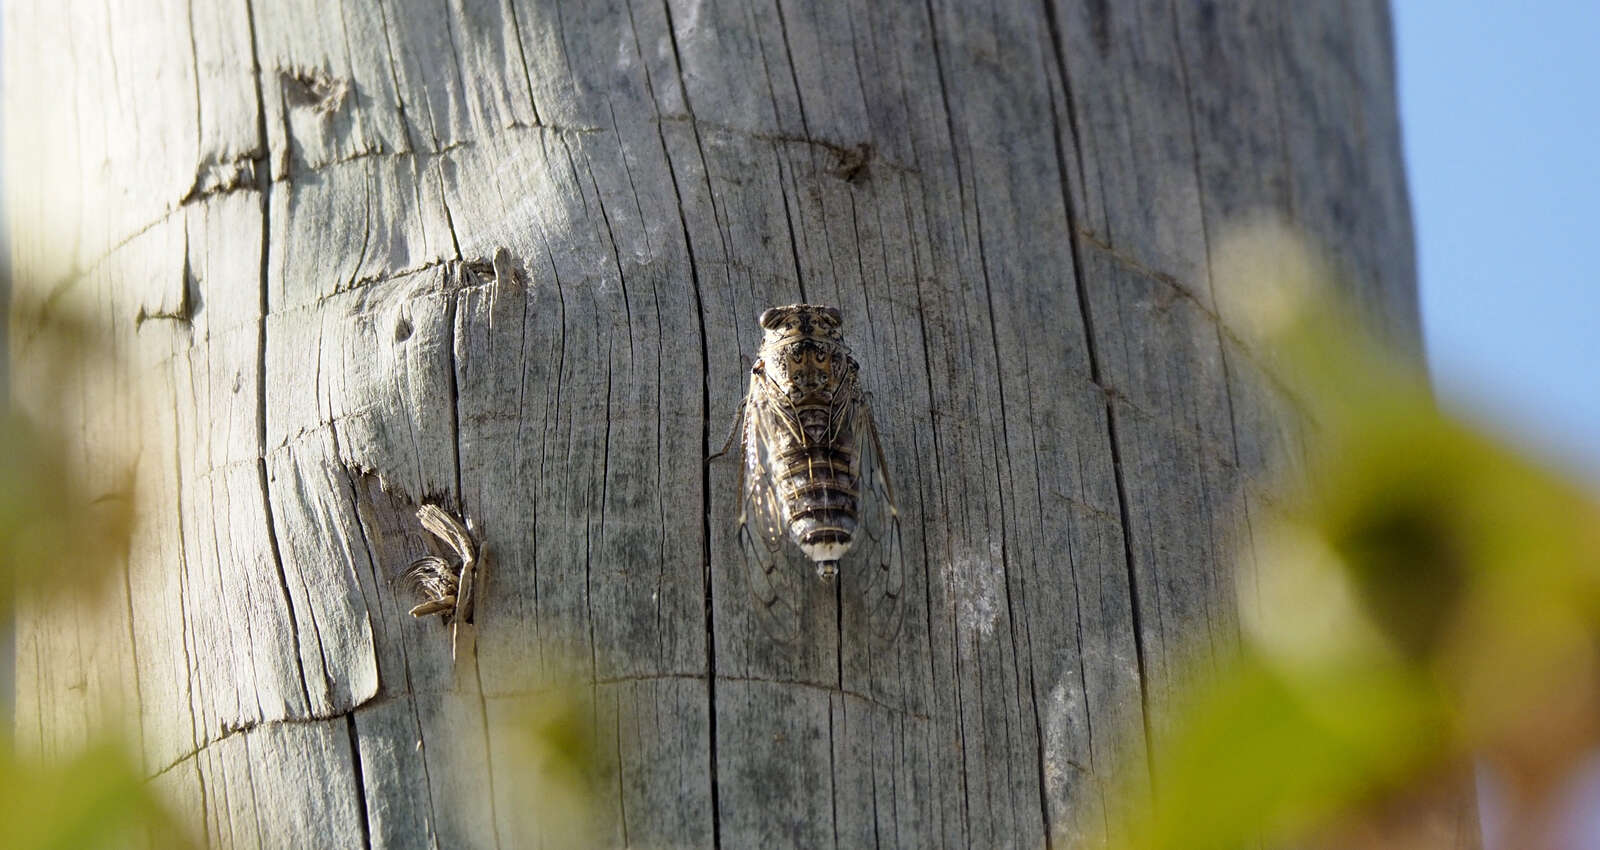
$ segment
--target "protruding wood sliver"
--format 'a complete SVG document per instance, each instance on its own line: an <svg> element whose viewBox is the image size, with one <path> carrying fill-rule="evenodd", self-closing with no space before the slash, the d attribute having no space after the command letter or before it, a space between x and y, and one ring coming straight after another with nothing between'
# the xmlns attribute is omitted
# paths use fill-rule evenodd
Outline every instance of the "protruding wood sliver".
<svg viewBox="0 0 1600 850"><path fill-rule="evenodd" d="M419 618L433 614L453 612L456 606L456 597L451 596L440 599L427 601L411 608L409 612L411 616Z"/></svg>
<svg viewBox="0 0 1600 850"><path fill-rule="evenodd" d="M452 628L452 658L459 644L463 624L470 626L472 622L476 570L479 547L468 524L436 505L424 504L417 509L416 516L423 528L443 542L454 554L454 561L437 555L422 556L412 563L405 575L412 587L427 598L409 611L415 618L436 614L446 617Z"/></svg>
<svg viewBox="0 0 1600 850"><path fill-rule="evenodd" d="M447 544L464 563L474 560L476 555L476 546L466 525L455 517L436 505L424 504L417 509L417 518L424 528Z"/></svg>

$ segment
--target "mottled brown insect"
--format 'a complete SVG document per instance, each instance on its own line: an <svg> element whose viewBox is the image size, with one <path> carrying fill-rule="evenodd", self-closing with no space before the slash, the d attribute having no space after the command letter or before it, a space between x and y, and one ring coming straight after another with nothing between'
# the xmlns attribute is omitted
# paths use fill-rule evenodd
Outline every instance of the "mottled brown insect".
<svg viewBox="0 0 1600 850"><path fill-rule="evenodd" d="M888 598L898 591L899 521L867 392L860 385L860 367L843 340L841 312L829 306L798 304L768 309L759 318L765 336L750 374L749 388L728 443L739 437L741 448L739 542L757 581L774 592L758 593L769 606L773 603L788 541L815 565L819 577L833 579L846 552L857 552L868 582L878 581Z"/></svg>

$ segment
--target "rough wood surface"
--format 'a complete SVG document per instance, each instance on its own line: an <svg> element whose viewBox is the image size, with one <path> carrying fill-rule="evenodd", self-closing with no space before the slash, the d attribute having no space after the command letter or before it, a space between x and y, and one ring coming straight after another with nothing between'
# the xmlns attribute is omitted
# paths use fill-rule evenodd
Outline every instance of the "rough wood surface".
<svg viewBox="0 0 1600 850"><path fill-rule="evenodd" d="M1274 213L1318 237L1359 280L1355 294L1415 346L1416 303L1386 4L1071 0L901 3L752 0L449 0L6 3L7 192L19 291L83 308L108 327L120 377L83 406L85 459L132 448L142 511L118 605L90 617L57 606L29 609L18 626L18 741L44 753L69 747L128 693L146 768L216 846L528 847L533 828L497 735L517 699L559 675L585 682L606 740L605 842L646 846L1092 846L1103 840L1117 764L1147 760L1146 735L1169 718L1190 641L1225 655L1238 630L1228 562L1268 473L1300 452L1272 414L1287 407L1213 295L1211 244L1235 220ZM762 628L735 551L733 467L703 464L733 418L763 307L805 300L839 305L874 398L913 556L889 641L849 572L806 599L802 640L783 645ZM410 512L427 499L474 518L489 550L477 597L475 649L454 666L439 623L413 620L398 575L427 545Z"/></svg>

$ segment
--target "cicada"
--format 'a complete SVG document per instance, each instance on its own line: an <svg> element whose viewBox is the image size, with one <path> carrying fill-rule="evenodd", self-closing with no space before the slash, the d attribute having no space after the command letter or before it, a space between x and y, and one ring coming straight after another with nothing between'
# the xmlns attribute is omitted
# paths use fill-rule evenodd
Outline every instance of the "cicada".
<svg viewBox="0 0 1600 850"><path fill-rule="evenodd" d="M749 386L723 455L738 437L741 445L739 542L764 602L771 606L783 585L781 570L796 548L825 582L834 579L847 552L866 574L860 578L881 588L883 597L898 594L900 547L899 515L893 497L869 396L861 385L859 365L844 342L840 310L829 306L799 304L768 309L759 318L764 337L750 373Z"/></svg>

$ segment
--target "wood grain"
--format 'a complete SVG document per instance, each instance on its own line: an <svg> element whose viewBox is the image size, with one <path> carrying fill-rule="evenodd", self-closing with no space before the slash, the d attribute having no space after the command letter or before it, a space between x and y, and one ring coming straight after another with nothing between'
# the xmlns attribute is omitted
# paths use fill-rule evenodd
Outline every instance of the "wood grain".
<svg viewBox="0 0 1600 850"><path fill-rule="evenodd" d="M219 3L6 3L7 194L17 292L86 311L107 329L119 375L82 412L85 459L135 453L140 520L109 617L35 605L18 622L18 743L44 753L70 748L129 694L145 767L213 846L559 846L520 797L507 737L522 698L558 680L579 681L601 730L602 843L647 846L1097 846L1118 806L1117 767L1161 758L1145 737L1169 721L1191 657L1223 658L1238 636L1230 558L1275 471L1298 463L1291 409L1215 294L1213 246L1239 219L1276 216L1313 235L1351 272L1351 292L1417 351L1416 296L1386 8L1373 0L1204 2L797 3L792 0L529 2L522 0L236 0ZM764 307L804 300L837 304L875 402L911 555L891 628L847 563L838 586L806 585L800 638L784 644L765 628L734 546L734 468L705 462L734 416ZM473 518L485 543L473 651L453 665L443 626L413 619L398 573L428 546L411 513L426 500Z"/></svg>

